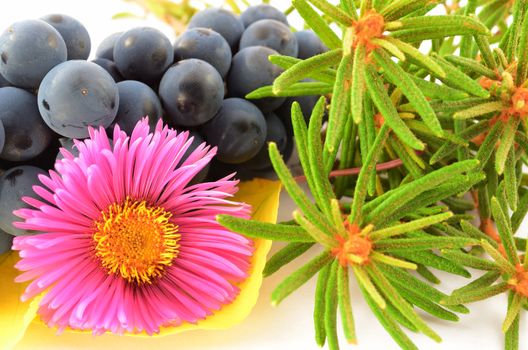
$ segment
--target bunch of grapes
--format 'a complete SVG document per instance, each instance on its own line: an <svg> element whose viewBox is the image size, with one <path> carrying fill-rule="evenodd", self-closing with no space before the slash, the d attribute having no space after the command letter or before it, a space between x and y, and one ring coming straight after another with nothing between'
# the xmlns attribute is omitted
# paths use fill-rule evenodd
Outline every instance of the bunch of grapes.
<svg viewBox="0 0 528 350"><path fill-rule="evenodd" d="M319 96L249 100L244 97L256 89L271 84L283 71L268 60L269 55L279 54L305 59L328 50L312 31L291 32L286 15L270 5L249 6L239 17L224 9L209 8L197 13L191 20L187 30L172 44L164 34L154 28L142 27L111 35L101 42L95 53L95 59L88 61L91 50L90 34L79 21L69 16L55 14L36 19L14 22L0 35L0 252L9 249L11 236L31 233L12 227L14 210L25 206L20 197L32 194L39 175L52 168L63 147L75 154L74 140L88 137L88 126L108 128L109 133L116 124L129 133L141 118L148 116L152 127L160 120L180 131L189 131L194 139L192 150L204 141L218 148L217 156L209 168L203 170L193 181L215 180L237 171L241 178L261 176L272 169L266 148L269 141L275 142L286 157L292 154L293 146L290 108L293 101L298 101L308 116Z"/></svg>

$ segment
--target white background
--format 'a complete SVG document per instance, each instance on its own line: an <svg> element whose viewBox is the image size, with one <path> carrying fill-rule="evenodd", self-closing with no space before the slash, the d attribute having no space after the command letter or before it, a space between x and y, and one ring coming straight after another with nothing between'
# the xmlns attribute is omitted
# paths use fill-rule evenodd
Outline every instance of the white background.
<svg viewBox="0 0 528 350"><path fill-rule="evenodd" d="M146 349L154 347L160 349L223 349L236 350L301 349L305 350L318 349L314 341L312 321L313 297L315 286L315 278L306 284L277 307L273 308L269 303L271 291L285 277L309 259L317 251L311 251L275 275L265 280L258 303L249 318L241 324L227 331L196 331L168 337L161 340L135 339L132 343L129 338L110 336L99 338L84 336L82 341L74 347L60 345L60 338L53 344L34 343L36 339L22 341L16 349L105 349L118 348L126 342L126 349ZM140 20L111 20L112 15L119 12L128 11L141 15L141 9L131 4L116 0L86 0L82 1L54 0L31 1L27 0L2 0L0 10L0 29L6 28L12 22L23 19L40 17L52 13L65 13L78 19L87 27L92 39L92 58L98 43L105 37L114 32L126 30L139 25L154 26L162 31L173 40L175 36L171 28L154 18L150 17ZM445 321L440 321L424 315L429 324L443 337L443 343L437 344L422 335L411 335L420 349L469 349L492 350L503 348L503 337L500 330L506 311L505 296L499 296L487 301L468 305L471 310L470 315L461 315L461 320L455 324ZM353 283L352 288L353 306L359 340L359 346L346 345L341 333L342 349L390 350L398 348L382 328L363 301L357 288ZM468 282L467 280L438 273L443 282L438 288L447 292ZM279 220L289 220L294 207L283 192ZM521 349L528 349L528 337L525 323L521 323ZM273 3L282 9L289 5L289 1L283 0ZM298 19L293 19L293 25L299 29L302 25ZM210 3L221 5L221 0L209 0ZM281 246L277 244L272 250L275 251Z"/></svg>

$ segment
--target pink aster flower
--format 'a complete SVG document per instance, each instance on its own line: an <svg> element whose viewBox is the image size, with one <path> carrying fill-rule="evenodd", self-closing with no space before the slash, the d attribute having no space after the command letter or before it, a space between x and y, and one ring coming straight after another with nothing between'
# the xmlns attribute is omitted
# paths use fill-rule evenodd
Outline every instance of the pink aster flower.
<svg viewBox="0 0 528 350"><path fill-rule="evenodd" d="M22 257L15 267L24 272L17 278L17 282L31 281L21 299L28 300L45 291L39 305L38 313L43 321L52 327L91 330L97 335L109 331L116 333L137 332L157 333L162 326L176 326L185 322L194 323L207 317L235 299L239 291L236 285L247 277L254 242L221 227L214 219L218 213L249 217L248 205L227 200L236 192L236 182L227 177L219 181L190 185L192 178L206 166L217 151L202 144L186 160L184 156L191 143L187 133L179 133L159 123L151 134L146 119L139 122L129 137L116 125L111 142L103 129L90 129L90 139L74 142L80 153L78 157L63 149L64 158L56 163L55 170L39 178L43 185L33 188L40 198L23 198L33 209L20 209L14 213L25 220L15 226L43 233L37 235L16 237L13 246Z"/></svg>

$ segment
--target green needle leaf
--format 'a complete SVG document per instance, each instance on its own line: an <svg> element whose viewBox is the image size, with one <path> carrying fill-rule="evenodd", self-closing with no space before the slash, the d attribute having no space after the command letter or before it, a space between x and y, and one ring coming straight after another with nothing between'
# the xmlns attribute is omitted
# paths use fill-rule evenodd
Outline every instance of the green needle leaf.
<svg viewBox="0 0 528 350"><path fill-rule="evenodd" d="M501 175L503 174L506 161L509 152L513 145L516 131L520 122L519 118L509 118L507 123L505 125L500 144L499 144L496 152L495 161L495 168L498 174Z"/></svg>
<svg viewBox="0 0 528 350"><path fill-rule="evenodd" d="M219 215L217 218L217 222L221 225L231 230L252 238L259 238L271 240L295 242L313 242L314 240L303 228L295 225L272 224L253 220L248 220L227 215Z"/></svg>
<svg viewBox="0 0 528 350"><path fill-rule="evenodd" d="M471 238L459 237L426 237L422 238L406 238L382 240L375 242L376 251L380 252L393 251L399 251L404 250L408 252L416 250L420 250L450 248L450 249L468 247L466 246L478 245L479 241Z"/></svg>
<svg viewBox="0 0 528 350"><path fill-rule="evenodd" d="M388 36L384 38L384 40L394 45L407 56L411 59L412 62L428 70L434 74L439 77L445 77L446 74L441 66L431 58L425 55L413 46L398 39Z"/></svg>
<svg viewBox="0 0 528 350"><path fill-rule="evenodd" d="M499 268L502 271L509 274L515 274L515 268L509 261L504 258L502 254L486 240L482 240L481 245L484 249L488 255L492 257Z"/></svg>
<svg viewBox="0 0 528 350"><path fill-rule="evenodd" d="M324 68L324 69L312 71L307 74L307 77L329 84L333 87L336 77L336 70L332 68ZM270 55L268 58L270 62L286 70L304 60L288 56L280 55Z"/></svg>
<svg viewBox="0 0 528 350"><path fill-rule="evenodd" d="M316 343L321 347L323 347L325 343L326 339L325 318L326 292L328 284L329 275L332 264L328 264L322 268L318 275L317 283L316 287L315 296L314 312L313 317L314 322Z"/></svg>
<svg viewBox="0 0 528 350"><path fill-rule="evenodd" d="M325 170L329 172L333 166L335 161L340 143L344 134L344 128L348 119L350 111L350 95L351 83L350 78L352 73L353 59L353 55L344 55L339 65L337 77L334 87L330 108L328 121L326 138L324 148L323 158L325 162Z"/></svg>
<svg viewBox="0 0 528 350"><path fill-rule="evenodd" d="M498 101L492 101L494 102L489 102L474 106L468 109L457 112L453 115L453 119L468 119L488 114L497 112L502 111L505 107L502 102Z"/></svg>
<svg viewBox="0 0 528 350"><path fill-rule="evenodd" d="M259 99L267 97L281 97L300 96L323 95L330 94L333 90L333 86L327 83L319 82L303 82L299 83L295 83L290 86L282 91L276 94L272 91L272 86L265 86L257 89L253 91L245 96L246 99Z"/></svg>
<svg viewBox="0 0 528 350"><path fill-rule="evenodd" d="M372 311L384 328L391 336L400 347L405 350L418 350L418 349L401 329L397 323L387 310L380 308L375 302L367 290L360 285L360 289L367 303Z"/></svg>
<svg viewBox="0 0 528 350"><path fill-rule="evenodd" d="M353 201L349 218L350 223L358 222L357 223L361 222L361 213L363 205L364 204L367 192L367 184L371 175L375 170L375 166L383 148L382 146L389 135L389 131L388 127L384 125L377 136L368 154L364 164L359 174L358 180L355 187Z"/></svg>
<svg viewBox="0 0 528 350"><path fill-rule="evenodd" d="M348 342L352 344L357 344L357 339L356 335L354 318L352 309L351 298L349 288L349 284L348 267L343 267L339 266L338 271L338 292L339 306L343 328L345 336Z"/></svg>
<svg viewBox="0 0 528 350"><path fill-rule="evenodd" d="M380 309L386 309L386 304L385 300L378 291L372 282L369 276L363 267L359 267L354 265L352 268L354 272L356 278L361 288L365 290L365 291Z"/></svg>
<svg viewBox="0 0 528 350"><path fill-rule="evenodd" d="M460 90L465 91L473 95L478 97L487 98L490 96L489 92L482 87L478 82L472 79L442 58L437 55L438 54L433 53L432 56L436 58L436 62L440 65L445 72L446 73L445 77L439 76L437 77L441 80L447 85Z"/></svg>
<svg viewBox="0 0 528 350"><path fill-rule="evenodd" d="M439 343L442 339L430 328L427 325L415 312L412 308L401 296L386 278L382 272L377 268L375 264L371 264L366 267L369 275L382 292L385 297L415 326L423 333Z"/></svg>
<svg viewBox="0 0 528 350"><path fill-rule="evenodd" d="M468 253L457 250L442 250L442 255L450 260L454 261L464 266L482 270L496 270L499 268L496 263L492 261L474 256Z"/></svg>
<svg viewBox="0 0 528 350"><path fill-rule="evenodd" d="M330 350L335 350L339 349L339 346L337 332L337 322L338 292L337 279L338 269L341 268L337 260L334 260L330 266L330 270L327 282L327 287L325 291L325 311L324 320L326 336L327 336L328 346Z"/></svg>
<svg viewBox="0 0 528 350"><path fill-rule="evenodd" d="M516 249L515 243L513 237L513 233L511 230L511 224L509 219L503 211L502 207L496 197L491 198L491 208L493 217L495 220L501 241L501 242L504 247L505 252L509 262L514 265L519 264L519 258L517 254Z"/></svg>
<svg viewBox="0 0 528 350"><path fill-rule="evenodd" d="M450 212L447 212L436 215L434 215L420 219L415 220L405 223L392 226L381 230L373 231L370 235L370 239L375 242L379 240L385 239L402 234L412 231L418 230L422 228L430 226L444 221L448 219L454 215Z"/></svg>
<svg viewBox="0 0 528 350"><path fill-rule="evenodd" d="M513 323L518 317L522 308L522 305L523 299L521 295L515 292L511 302L510 304L509 302L507 314L502 326L502 330L505 334L506 333Z"/></svg>
<svg viewBox="0 0 528 350"><path fill-rule="evenodd" d="M400 88L403 93L422 118L425 123L433 132L437 137L442 137L443 131L434 111L431 107L420 89L415 85L413 81L405 71L401 67L396 64L382 51L377 50L372 53L373 56L376 61L384 70L384 74Z"/></svg>
<svg viewBox="0 0 528 350"><path fill-rule="evenodd" d="M269 151L270 159L277 174L281 180L285 188L296 204L302 211L305 216L321 231L334 234L336 233L326 218L319 212L294 179L282 158L275 143L271 142L269 145Z"/></svg>
<svg viewBox="0 0 528 350"><path fill-rule="evenodd" d="M492 79L497 79L497 73L493 70L483 65L479 62L469 58L456 56L452 55L449 55L444 57L447 61L453 64L466 69L474 73L491 78Z"/></svg>
<svg viewBox="0 0 528 350"><path fill-rule="evenodd" d="M265 278L271 275L287 264L294 260L298 257L303 254L314 245L315 241L314 243L290 243L273 255L267 262L263 273Z"/></svg>
<svg viewBox="0 0 528 350"><path fill-rule="evenodd" d="M331 248L335 246L337 242L334 238L328 235L328 233L321 231L313 224L308 220L296 209L293 213L294 220L308 233L313 237L313 239L327 248Z"/></svg>
<svg viewBox="0 0 528 350"><path fill-rule="evenodd" d="M487 272L483 275L477 279L465 286L458 289L454 290L452 294L454 295L459 293L463 294L467 292L477 290L491 285L501 277L501 272L497 270L492 270Z"/></svg>
<svg viewBox="0 0 528 350"><path fill-rule="evenodd" d="M440 301L440 304L445 305L462 304L474 302L486 299L491 297L502 293L508 290L510 288L506 282L502 282L491 286L454 294Z"/></svg>
<svg viewBox="0 0 528 350"><path fill-rule="evenodd" d="M330 17L337 22L345 26L351 26L353 19L349 15L337 7L331 4L325 0L309 0L312 4L320 10L326 15Z"/></svg>
<svg viewBox="0 0 528 350"><path fill-rule="evenodd" d="M363 45L359 45L356 49L354 55L354 60L352 70L352 78L351 101L351 111L354 122L358 124L361 122L363 114L363 102L366 89L365 80L365 48Z"/></svg>
<svg viewBox="0 0 528 350"><path fill-rule="evenodd" d="M396 267L398 267L406 269L415 270L417 269L417 265L404 260L398 259L375 251L370 254L372 255L371 256L372 260L377 262Z"/></svg>
<svg viewBox="0 0 528 350"><path fill-rule="evenodd" d="M327 23L305 0L292 0L292 4L303 18L306 23L318 36L325 45L331 49L335 49L339 48L343 45L340 40Z"/></svg>
<svg viewBox="0 0 528 350"><path fill-rule="evenodd" d="M273 93L277 95L293 84L309 76L313 71L320 71L325 68L335 65L341 61L343 49L336 49L315 56L305 60L300 61L283 72L273 83Z"/></svg>
<svg viewBox="0 0 528 350"><path fill-rule="evenodd" d="M519 327L520 315L517 315L512 322L505 334L505 350L519 350ZM513 293L510 291L508 301L508 309L510 309L512 305L513 301Z"/></svg>
<svg viewBox="0 0 528 350"><path fill-rule="evenodd" d="M272 299L272 305L277 305L285 298L300 287L310 279L325 266L333 261L335 259L329 251L325 251L293 273L277 286L273 292L271 297Z"/></svg>
<svg viewBox="0 0 528 350"><path fill-rule="evenodd" d="M400 139L411 147L418 150L423 150L425 146L410 130L406 124L402 120L392 102L388 96L382 81L372 65L366 65L366 74L365 78L367 87L371 98L378 109L383 116L386 122Z"/></svg>
<svg viewBox="0 0 528 350"><path fill-rule="evenodd" d="M404 16L426 6L429 0L395 0L388 3L382 10L380 13L383 15L386 21L390 21Z"/></svg>

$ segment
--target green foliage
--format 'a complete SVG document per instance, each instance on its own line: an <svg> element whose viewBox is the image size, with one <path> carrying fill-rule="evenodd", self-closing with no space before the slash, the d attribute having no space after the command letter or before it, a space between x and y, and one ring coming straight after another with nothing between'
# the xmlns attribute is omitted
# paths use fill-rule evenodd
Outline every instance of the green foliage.
<svg viewBox="0 0 528 350"><path fill-rule="evenodd" d="M524 1L467 1L463 8L446 7L446 15L429 15L430 11L443 4L423 0L341 0L338 7L325 0L293 0L295 9L328 47L330 51L305 60L273 55L269 60L285 69L272 86L260 88L247 97L323 95L307 120L296 103L292 107L292 123L299 157L307 182L304 188L296 182L273 143L269 144L269 153L276 173L298 208L293 214L294 225L265 224L226 217L219 217L220 224L248 236L290 242L270 260L265 272L269 275L315 246L322 252L280 283L273 295L273 302L277 304L317 274L314 322L317 345L338 349L337 329L338 311L346 339L352 344L358 340L349 288L350 279L354 278L374 316L402 349L417 349L402 327L424 334L437 342L441 339L426 323L417 308L441 320L458 321L457 313L469 313L464 304L507 293L509 301L503 327L506 349L518 349L520 314L528 304L528 261L523 254L528 244L514 234L528 211L528 178L521 169L528 164L528 67L528 4ZM431 270L437 269L468 278L472 277L467 268L484 271L448 296L432 286L440 282ZM426 54L421 43L429 42L432 50ZM302 82L307 76L315 81Z"/></svg>

